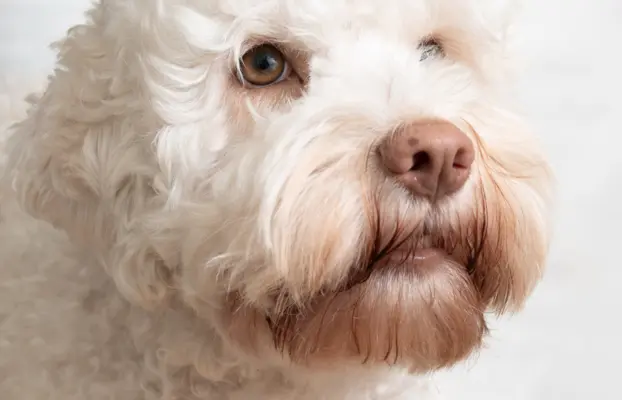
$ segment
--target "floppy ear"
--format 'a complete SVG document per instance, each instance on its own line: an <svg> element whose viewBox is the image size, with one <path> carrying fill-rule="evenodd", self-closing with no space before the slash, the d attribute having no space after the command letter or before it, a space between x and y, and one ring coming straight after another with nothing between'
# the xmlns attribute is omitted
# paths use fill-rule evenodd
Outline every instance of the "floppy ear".
<svg viewBox="0 0 622 400"><path fill-rule="evenodd" d="M106 9L100 3L90 12L88 24L72 27L64 41L56 45L59 54L57 66L42 96L29 98L29 110L25 119L13 127L6 151L9 155L7 170L19 203L30 214L66 232L72 241L93 251L104 264L127 298L148 307L165 298L168 286L162 263L146 240L131 239L140 235L140 220L156 196L151 183L155 174L155 163L149 150L156 128L143 98L136 72L129 69L128 57L135 57L120 43L105 17Z"/></svg>

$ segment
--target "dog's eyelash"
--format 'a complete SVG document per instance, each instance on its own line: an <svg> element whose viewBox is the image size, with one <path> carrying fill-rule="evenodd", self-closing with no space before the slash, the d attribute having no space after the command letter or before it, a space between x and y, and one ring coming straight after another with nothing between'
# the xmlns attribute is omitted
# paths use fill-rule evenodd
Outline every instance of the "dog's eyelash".
<svg viewBox="0 0 622 400"><path fill-rule="evenodd" d="M429 37L422 40L419 45L419 49L422 51L420 61L424 61L429 58L434 57L441 57L445 56L443 44L437 39L433 37Z"/></svg>

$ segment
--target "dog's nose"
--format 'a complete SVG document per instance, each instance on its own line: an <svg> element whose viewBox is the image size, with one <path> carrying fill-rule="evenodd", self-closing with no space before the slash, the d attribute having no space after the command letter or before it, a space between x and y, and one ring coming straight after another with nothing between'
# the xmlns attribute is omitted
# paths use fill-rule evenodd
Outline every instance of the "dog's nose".
<svg viewBox="0 0 622 400"><path fill-rule="evenodd" d="M380 156L383 163L390 173L403 185L415 195L426 197L433 202L453 193L460 189L467 181L474 158L474 149L471 141L464 132L454 125L445 121L430 120L417 122L403 126L383 140L379 147Z"/></svg>

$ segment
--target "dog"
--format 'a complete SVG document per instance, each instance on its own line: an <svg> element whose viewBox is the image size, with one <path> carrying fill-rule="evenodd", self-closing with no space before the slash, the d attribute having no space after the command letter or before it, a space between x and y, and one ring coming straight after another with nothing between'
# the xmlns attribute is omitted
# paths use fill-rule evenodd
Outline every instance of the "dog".
<svg viewBox="0 0 622 400"><path fill-rule="evenodd" d="M42 91L27 98L26 110L3 135L0 297L0 391L5 399L162 399L228 400L251 399L420 399L436 396L429 377L478 353L487 335L486 314L519 311L543 275L549 246L553 177L536 136L513 108L506 92L513 75L508 49L511 8L492 1L424 0L297 0L99 0L90 9L87 22L72 28L57 46L57 66Z"/></svg>

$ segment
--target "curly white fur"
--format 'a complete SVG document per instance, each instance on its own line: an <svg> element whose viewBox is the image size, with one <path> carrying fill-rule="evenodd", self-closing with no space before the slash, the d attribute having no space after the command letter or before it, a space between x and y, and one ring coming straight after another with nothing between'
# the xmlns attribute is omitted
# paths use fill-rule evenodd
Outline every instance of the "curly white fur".
<svg viewBox="0 0 622 400"><path fill-rule="evenodd" d="M381 5L377 0L296 1L208 0L102 0L93 7L86 24L74 27L58 46L58 66L41 96L29 98L28 116L20 116L1 152L6 155L1 229L0 310L0 391L6 400L18 399L420 399L427 394L425 373L461 361L478 348L484 333L483 307L500 312L519 309L540 277L547 252L550 177L546 163L528 129L502 105L512 63L507 58L507 30L513 2L433 0L399 1ZM442 265L422 289L407 273L400 282L372 276L363 292L341 291L353 268L366 260L365 248L376 238L368 218L379 215L378 230L384 238L403 221L420 221L430 215L430 205L411 202L405 193L365 165L369 147L398 124L427 117L442 118L462 129L476 145L478 154L469 183L455 198L442 205L431 223L443 239L456 236L463 247L481 230L488 238L481 262L470 274L453 264ZM311 76L307 85L248 90L236 82L236 60L254 43L270 40L300 51ZM448 58L422 62L418 41L433 34L444 42ZM362 316L369 319L353 333L372 332L379 335L354 352L345 324ZM346 306L355 297L362 308L341 318L325 295L332 292ZM326 323L305 309L317 306L336 320ZM396 361L390 367L380 359L382 351ZM384 348L386 335L401 346ZM401 322L390 333L394 317ZM365 352L371 363L360 363Z"/></svg>

